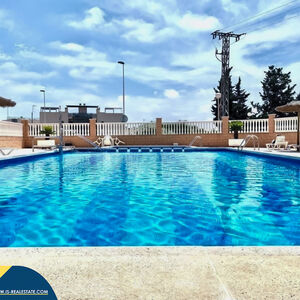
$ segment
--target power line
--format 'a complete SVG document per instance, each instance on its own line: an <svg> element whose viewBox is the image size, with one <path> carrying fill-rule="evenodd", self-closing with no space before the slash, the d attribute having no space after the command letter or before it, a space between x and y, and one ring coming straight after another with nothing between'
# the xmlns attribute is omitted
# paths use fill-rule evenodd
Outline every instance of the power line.
<svg viewBox="0 0 300 300"><path fill-rule="evenodd" d="M264 26L248 31L247 30L247 34L263 29L269 27L273 25L277 25L287 21L294 18L298 17L300 14L296 14L296 15L291 16L282 20L278 22L275 22L267 24Z"/></svg>
<svg viewBox="0 0 300 300"><path fill-rule="evenodd" d="M272 9L264 11L258 14L248 18L244 20L233 25L227 26L220 30L224 31L226 29L234 27L238 25L246 23L252 20L257 19L257 18L271 13L272 12L284 7L288 6L299 1L300 0L293 0L286 3Z"/></svg>

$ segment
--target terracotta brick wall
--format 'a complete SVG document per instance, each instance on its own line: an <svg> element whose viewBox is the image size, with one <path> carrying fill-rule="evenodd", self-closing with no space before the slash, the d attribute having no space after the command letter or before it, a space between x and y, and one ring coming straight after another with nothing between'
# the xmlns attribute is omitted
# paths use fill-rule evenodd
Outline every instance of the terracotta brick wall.
<svg viewBox="0 0 300 300"><path fill-rule="evenodd" d="M23 138L21 137L4 137L0 136L0 148L23 148Z"/></svg>
<svg viewBox="0 0 300 300"><path fill-rule="evenodd" d="M228 117L222 117L222 134L204 134L182 135L162 135L162 119L160 118L156 119L156 135L148 136L117 136L128 145L173 145L173 143L177 143L180 145L187 145L192 141L195 136L200 135L202 138L201 142L203 146L218 147L228 147L228 138L233 138L233 133L229 133L229 128ZM260 146L264 148L266 143L270 143L275 138L278 133L275 133L274 122L274 115L269 115L269 133L254 133L259 139ZM92 147L90 144L76 136L72 137L65 136L64 139L65 143L70 143L77 147ZM24 138L23 142L24 147L32 147L33 138L28 136L28 121L24 121L23 124L24 132ZM97 140L96 131L96 120L92 119L90 122L90 136L86 137L93 141ZM296 143L297 139L297 135L294 131L293 133L282 133L286 138L289 143ZM239 134L239 138L245 138L249 133ZM200 145L200 141L196 141L194 145ZM55 143L59 143L58 138ZM250 143L249 146L253 146Z"/></svg>

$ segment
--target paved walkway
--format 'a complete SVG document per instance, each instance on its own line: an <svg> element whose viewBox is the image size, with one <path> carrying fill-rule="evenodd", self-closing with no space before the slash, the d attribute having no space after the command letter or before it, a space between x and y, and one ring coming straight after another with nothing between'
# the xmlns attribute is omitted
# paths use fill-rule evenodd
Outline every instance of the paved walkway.
<svg viewBox="0 0 300 300"><path fill-rule="evenodd" d="M86 247L82 248L0 248L0 259L2 265L20 265L29 267L37 271L47 279L60 300L127 299L166 299L190 300L194 299L231 300L264 300L300 299L300 247L113 247Z"/></svg>
<svg viewBox="0 0 300 300"><path fill-rule="evenodd" d="M242 151L250 152L268 154L266 155L271 155L279 157L283 157L298 158L300 159L300 152L298 152L294 150L269 150L266 148L260 148L260 150L253 150L253 148L244 148L244 150Z"/></svg>
<svg viewBox="0 0 300 300"><path fill-rule="evenodd" d="M17 157L30 156L45 153L49 153L53 152L53 150L49 151L50 150L36 149L32 153L32 149L26 148L24 149L15 149L8 155L2 155L0 152L0 161L3 160L5 160L11 158ZM8 150L4 149L4 153L8 153Z"/></svg>

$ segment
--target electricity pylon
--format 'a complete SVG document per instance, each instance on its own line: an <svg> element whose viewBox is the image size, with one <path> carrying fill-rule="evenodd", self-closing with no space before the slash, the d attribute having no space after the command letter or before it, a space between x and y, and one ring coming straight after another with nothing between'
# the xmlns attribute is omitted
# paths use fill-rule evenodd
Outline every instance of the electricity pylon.
<svg viewBox="0 0 300 300"><path fill-rule="evenodd" d="M214 39L219 38L219 40L222 40L222 51L220 52L216 49L215 55L218 60L222 63L221 80L221 100L219 103L220 107L218 107L220 114L220 120L222 116L229 116L229 71L230 65L229 67L230 55L230 42L231 38L235 38L235 42L239 41L241 36L246 34L244 33L240 34L236 34L232 32L220 32L218 29L211 34ZM218 58L218 55L220 55L221 59Z"/></svg>

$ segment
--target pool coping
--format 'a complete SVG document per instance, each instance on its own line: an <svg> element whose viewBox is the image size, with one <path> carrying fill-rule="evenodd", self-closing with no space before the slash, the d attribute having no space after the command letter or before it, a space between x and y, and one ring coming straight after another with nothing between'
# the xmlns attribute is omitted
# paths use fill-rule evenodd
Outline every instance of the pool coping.
<svg viewBox="0 0 300 300"><path fill-rule="evenodd" d="M255 150L252 148L248 148L241 150L236 149L238 148L226 147L200 147L178 146L166 145L168 146L158 145L142 145L138 146L130 146L112 147L103 149L85 148L68 149L64 149L63 153L80 152L89 152L112 153L128 153L125 151L117 151L120 149L133 148L137 150L129 153L147 153L151 151L142 151L148 149L157 149L162 148L167 149L172 151L164 151L167 153L176 153L174 152L182 153L179 151L174 150L176 149L185 149L187 153L191 152L214 151L229 151L241 153L251 155L273 158L279 158L285 160L295 161L300 162L300 153L298 152L270 151L262 147L260 150ZM0 157L0 165L5 164L21 162L42 157L58 154L58 149L37 153L32 153L22 154L14 156L8 157Z"/></svg>

